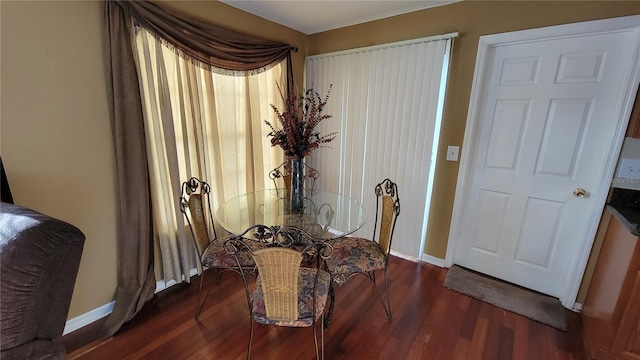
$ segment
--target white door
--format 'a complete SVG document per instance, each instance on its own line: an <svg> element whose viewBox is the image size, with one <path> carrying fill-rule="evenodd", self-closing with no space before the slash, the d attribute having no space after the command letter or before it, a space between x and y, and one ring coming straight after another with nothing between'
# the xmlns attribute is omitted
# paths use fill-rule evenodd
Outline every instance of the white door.
<svg viewBox="0 0 640 360"><path fill-rule="evenodd" d="M638 29L550 36L548 30L542 30L544 37L539 39L532 38L532 30L527 31L527 41L511 41L488 47L483 59L482 77L473 79L478 102L470 105L477 117L476 130L466 134L463 163L461 167L465 180L458 183L454 219L454 263L562 299L578 261L590 226L599 216L609 185L606 180L612 171L613 155L618 148L621 138L624 111L637 87L637 68ZM511 39L518 38L518 33L511 33Z"/></svg>

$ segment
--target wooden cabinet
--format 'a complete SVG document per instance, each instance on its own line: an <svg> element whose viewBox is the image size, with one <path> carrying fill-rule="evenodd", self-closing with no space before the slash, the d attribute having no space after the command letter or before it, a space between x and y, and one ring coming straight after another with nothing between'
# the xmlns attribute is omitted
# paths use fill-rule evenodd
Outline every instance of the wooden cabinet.
<svg viewBox="0 0 640 360"><path fill-rule="evenodd" d="M598 259L596 263L581 315L583 324L586 347L592 358L599 359L629 359L640 360L640 244L639 237L633 234L612 215L607 228Z"/></svg>

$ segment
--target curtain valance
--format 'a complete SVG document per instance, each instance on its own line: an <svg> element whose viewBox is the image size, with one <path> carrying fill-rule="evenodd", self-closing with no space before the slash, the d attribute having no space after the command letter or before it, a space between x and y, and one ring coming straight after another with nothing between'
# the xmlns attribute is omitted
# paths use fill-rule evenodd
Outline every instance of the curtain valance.
<svg viewBox="0 0 640 360"><path fill-rule="evenodd" d="M287 59L287 84L289 91L293 91L293 73L291 59L291 51L297 51L296 47L288 44L259 38L193 18L166 8L159 4L147 1L113 0L117 4L140 25L146 28L168 44L182 53L206 66L212 66L211 70L215 72L231 73L231 75L239 76L241 72L253 74L266 70L283 60Z"/></svg>

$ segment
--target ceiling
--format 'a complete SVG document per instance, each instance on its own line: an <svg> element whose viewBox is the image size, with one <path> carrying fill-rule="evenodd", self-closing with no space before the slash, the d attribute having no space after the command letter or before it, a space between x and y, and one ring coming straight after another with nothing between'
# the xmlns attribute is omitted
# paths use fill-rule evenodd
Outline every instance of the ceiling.
<svg viewBox="0 0 640 360"><path fill-rule="evenodd" d="M461 0L420 0L414 1L390 0L263 0L219 0L236 8L309 35L320 32L371 21L437 6L444 5Z"/></svg>

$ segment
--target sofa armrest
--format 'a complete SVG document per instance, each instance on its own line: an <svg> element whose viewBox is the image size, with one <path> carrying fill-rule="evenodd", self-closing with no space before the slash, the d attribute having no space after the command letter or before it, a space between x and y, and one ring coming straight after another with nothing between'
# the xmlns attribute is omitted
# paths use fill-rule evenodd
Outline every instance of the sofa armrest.
<svg viewBox="0 0 640 360"><path fill-rule="evenodd" d="M84 234L76 227L65 222L26 208L0 202L0 349L3 350L19 346L35 339L53 339L62 335L67 318L72 294L78 271L85 238Z"/></svg>
<svg viewBox="0 0 640 360"><path fill-rule="evenodd" d="M38 359L39 360L64 360L66 357L66 348L61 344L50 340L36 339L10 349L3 350L0 354L0 358L3 360L23 360L27 359L32 360Z"/></svg>

